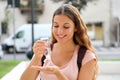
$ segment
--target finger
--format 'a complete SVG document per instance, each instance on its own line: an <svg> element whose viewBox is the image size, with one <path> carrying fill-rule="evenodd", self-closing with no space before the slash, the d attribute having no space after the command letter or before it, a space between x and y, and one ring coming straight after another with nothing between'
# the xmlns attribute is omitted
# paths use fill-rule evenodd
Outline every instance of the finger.
<svg viewBox="0 0 120 80"><path fill-rule="evenodd" d="M42 50L46 49L46 48L45 44L41 44L35 43L33 47L34 50Z"/></svg>
<svg viewBox="0 0 120 80"><path fill-rule="evenodd" d="M39 70L44 70L45 68L44 67L36 66L31 66L32 69L38 70L41 71Z"/></svg>
<svg viewBox="0 0 120 80"><path fill-rule="evenodd" d="M33 46L34 47L38 47L45 46L45 43L41 42L35 42Z"/></svg>
<svg viewBox="0 0 120 80"><path fill-rule="evenodd" d="M31 68L38 69L41 67L39 66L31 66Z"/></svg>
<svg viewBox="0 0 120 80"><path fill-rule="evenodd" d="M49 41L45 43L47 44L45 45L50 46L51 44L51 42Z"/></svg>
<svg viewBox="0 0 120 80"><path fill-rule="evenodd" d="M45 49L43 49L43 50L38 48L37 49L33 49L33 52L39 54L44 54L48 51Z"/></svg>
<svg viewBox="0 0 120 80"><path fill-rule="evenodd" d="M38 41L34 43L33 47L43 47L41 46L47 47L46 42L42 41Z"/></svg>

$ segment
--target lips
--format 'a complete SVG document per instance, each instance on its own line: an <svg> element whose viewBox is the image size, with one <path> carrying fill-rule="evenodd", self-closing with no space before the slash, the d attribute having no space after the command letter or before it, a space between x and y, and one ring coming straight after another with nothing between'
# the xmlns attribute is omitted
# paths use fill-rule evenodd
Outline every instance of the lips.
<svg viewBox="0 0 120 80"><path fill-rule="evenodd" d="M68 35L57 35L57 37L58 39L62 39L66 37Z"/></svg>

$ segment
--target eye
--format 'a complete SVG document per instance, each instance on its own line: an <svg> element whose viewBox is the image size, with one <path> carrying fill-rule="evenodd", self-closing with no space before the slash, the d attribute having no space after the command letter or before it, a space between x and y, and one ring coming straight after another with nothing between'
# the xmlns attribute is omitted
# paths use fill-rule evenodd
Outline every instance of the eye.
<svg viewBox="0 0 120 80"><path fill-rule="evenodd" d="M64 26L65 29L69 29L71 27L68 26Z"/></svg>
<svg viewBox="0 0 120 80"><path fill-rule="evenodd" d="M60 27L57 25L52 26L55 28L56 28Z"/></svg>

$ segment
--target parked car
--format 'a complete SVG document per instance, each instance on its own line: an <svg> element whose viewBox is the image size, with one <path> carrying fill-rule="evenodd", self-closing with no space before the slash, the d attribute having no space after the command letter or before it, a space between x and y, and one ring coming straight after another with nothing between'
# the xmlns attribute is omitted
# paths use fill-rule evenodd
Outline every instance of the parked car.
<svg viewBox="0 0 120 80"><path fill-rule="evenodd" d="M4 54L4 51L3 53L2 48L0 44L0 59L2 59Z"/></svg>
<svg viewBox="0 0 120 80"><path fill-rule="evenodd" d="M15 34L10 35L9 37L4 40L1 44L2 45L2 49L4 52L11 53L14 51L14 47L15 49L15 51L18 52L25 52L30 44L32 43L32 24L25 24L21 26L17 29L16 28ZM41 37L49 36L50 38L51 34L51 24L34 24L34 30L33 28L34 36L35 39ZM14 43L15 41L15 45Z"/></svg>
<svg viewBox="0 0 120 80"><path fill-rule="evenodd" d="M29 47L25 53L27 58L30 59L32 58L33 54L34 54L32 48L32 46L31 43ZM40 40L49 41L50 39L50 37L40 37L39 39L35 39L34 42L38 40Z"/></svg>

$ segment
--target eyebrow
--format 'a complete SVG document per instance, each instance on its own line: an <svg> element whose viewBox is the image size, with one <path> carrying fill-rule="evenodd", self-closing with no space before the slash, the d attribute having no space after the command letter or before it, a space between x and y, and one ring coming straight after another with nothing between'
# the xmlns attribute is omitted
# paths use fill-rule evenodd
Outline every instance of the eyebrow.
<svg viewBox="0 0 120 80"><path fill-rule="evenodd" d="M56 23L54 24L59 24L57 22L53 22L53 24ZM64 26L66 24L71 24L67 22L65 24L64 22Z"/></svg>
<svg viewBox="0 0 120 80"><path fill-rule="evenodd" d="M64 23L67 24L71 24L69 23Z"/></svg>

